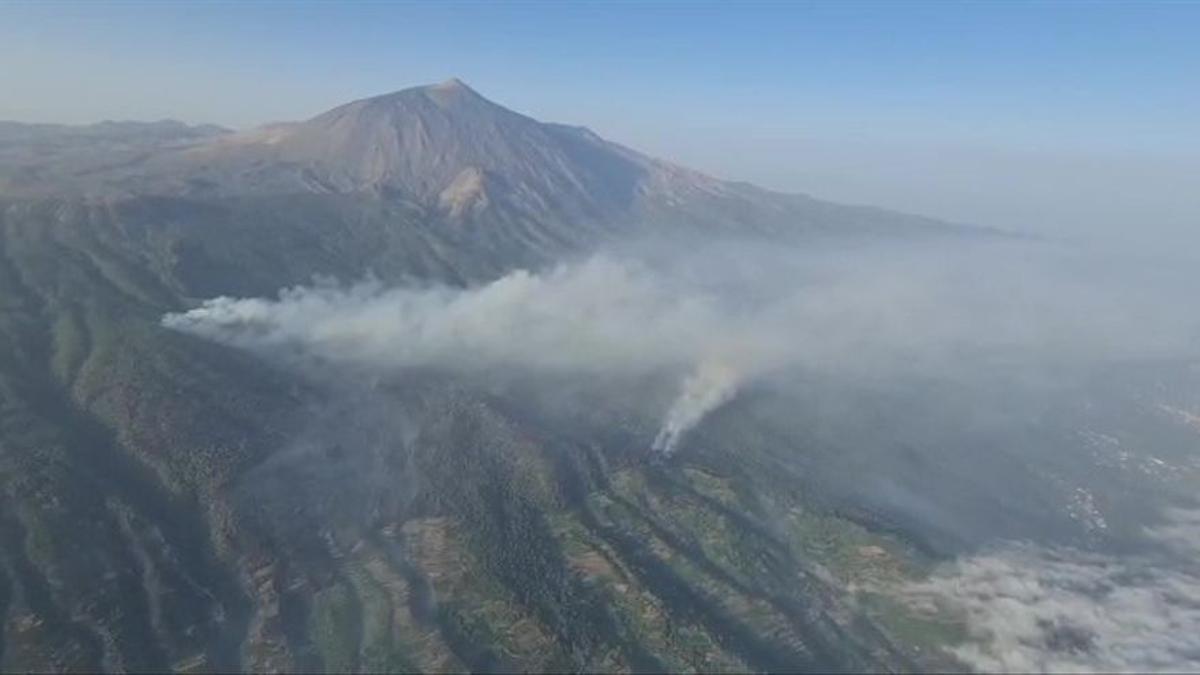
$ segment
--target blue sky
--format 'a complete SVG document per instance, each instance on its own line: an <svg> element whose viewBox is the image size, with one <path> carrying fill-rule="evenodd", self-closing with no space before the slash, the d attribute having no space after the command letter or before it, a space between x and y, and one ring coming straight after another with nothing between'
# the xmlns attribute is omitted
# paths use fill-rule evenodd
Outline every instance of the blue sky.
<svg viewBox="0 0 1200 675"><path fill-rule="evenodd" d="M304 118L351 99L457 76L500 103L542 119L584 124L615 140L728 177L751 179L774 187L929 211L939 215L1004 225L1031 215L953 207L953 194L938 203L937 185L914 184L913 165L943 183L984 168L979 180L1019 177L1029 163L1071 165L1074 172L1109 174L1114 160L1136 176L1163 171L1168 183L1181 181L1200 153L1200 2L963 2L800 3L568 2L315 3L256 2L0 3L0 119L81 122L110 118L177 118L243 127L271 120ZM970 190L960 186L957 197L969 202ZM1172 213L1183 224L1197 214ZM1166 201L1187 198L1175 188Z"/></svg>

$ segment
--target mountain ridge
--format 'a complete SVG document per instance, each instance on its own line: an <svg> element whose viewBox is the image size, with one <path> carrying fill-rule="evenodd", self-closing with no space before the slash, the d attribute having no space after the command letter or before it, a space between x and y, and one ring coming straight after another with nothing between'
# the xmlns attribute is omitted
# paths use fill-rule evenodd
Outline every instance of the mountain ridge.
<svg viewBox="0 0 1200 675"><path fill-rule="evenodd" d="M163 328L160 318L215 296L262 297L321 278L467 286L551 264L624 238L674 235L762 237L947 234L963 232L937 221L777 194L721 181L646 157L579 128L536 122L452 84L348 103L305 121L198 138L176 125L92 129L93 139L62 132L0 145L0 671L282 671L846 670L902 668L913 656L846 604L815 564L835 559L805 528L837 526L834 555L855 557L859 546L891 545L849 519L808 506L799 486L805 470L781 463L772 434L730 428L672 461L650 464L643 451L659 421L630 401L601 399L569 411L575 422L541 411L529 400L436 373L322 383L236 349Z"/></svg>
<svg viewBox="0 0 1200 675"><path fill-rule="evenodd" d="M571 238L556 227L565 221L606 234L630 234L633 221L704 227L716 233L743 230L777 234L797 230L888 230L887 220L894 220L896 230L949 230L956 227L938 220L825 202L805 195L772 192L744 182L724 181L609 141L584 127L542 122L490 101L460 80L453 79L350 101L302 121L277 123L239 132L209 131L162 145L118 153L85 171L63 171L50 157L24 163L0 161L0 196L117 199L149 195L200 199L309 193L371 195L415 207L426 220L473 224L485 220L513 229L533 230L547 238ZM63 161L79 165L79 158L68 154Z"/></svg>

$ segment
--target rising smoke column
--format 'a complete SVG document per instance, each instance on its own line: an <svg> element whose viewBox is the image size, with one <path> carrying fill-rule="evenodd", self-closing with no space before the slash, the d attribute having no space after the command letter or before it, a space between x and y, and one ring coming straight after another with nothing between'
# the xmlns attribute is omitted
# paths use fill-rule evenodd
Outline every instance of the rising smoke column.
<svg viewBox="0 0 1200 675"><path fill-rule="evenodd" d="M683 383L681 393L671 406L661 427L651 446L653 451L659 455L670 456L675 450L683 435L702 420L707 414L727 402L736 394L741 378L735 369L719 361L709 361L701 364Z"/></svg>

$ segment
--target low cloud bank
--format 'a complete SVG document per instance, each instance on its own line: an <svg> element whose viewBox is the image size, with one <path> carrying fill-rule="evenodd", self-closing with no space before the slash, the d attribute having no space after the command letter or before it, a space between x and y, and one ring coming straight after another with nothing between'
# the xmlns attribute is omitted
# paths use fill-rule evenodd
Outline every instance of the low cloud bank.
<svg viewBox="0 0 1200 675"><path fill-rule="evenodd" d="M1194 327L1181 323L1167 296L1108 283L1110 269L1064 265L1033 244L864 247L856 250L767 249L754 244L678 246L644 255L601 255L541 272L516 271L485 285L469 288L428 285L387 286L374 280L347 287L326 284L286 289L275 299L217 297L190 311L163 317L165 326L233 345L374 372L429 366L460 372L548 372L609 377L659 375L677 380L680 394L665 415L653 448L668 455L705 415L734 397L744 384L798 368L877 378L904 372L946 377L974 377L974 368L1071 364L1098 358L1133 358L1177 353L1193 343Z"/></svg>
<svg viewBox="0 0 1200 675"><path fill-rule="evenodd" d="M949 611L963 617L970 641L951 650L966 664L983 672L1195 672L1200 670L1200 510L1171 510L1166 524L1147 531L1152 548L1139 555L1117 557L1065 548L1054 549L1014 544L986 554L963 559L941 569L928 580L907 588L906 595L928 611Z"/></svg>

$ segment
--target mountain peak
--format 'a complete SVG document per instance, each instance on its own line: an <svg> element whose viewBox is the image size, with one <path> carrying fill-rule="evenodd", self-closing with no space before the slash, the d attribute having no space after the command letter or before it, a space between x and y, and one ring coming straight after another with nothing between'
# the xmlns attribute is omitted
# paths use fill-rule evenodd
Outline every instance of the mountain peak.
<svg viewBox="0 0 1200 675"><path fill-rule="evenodd" d="M453 77L433 85L429 85L427 88L431 90L450 91L472 91L470 87L461 80L455 77Z"/></svg>
<svg viewBox="0 0 1200 675"><path fill-rule="evenodd" d="M459 103L475 100L480 101L487 100L458 78L451 78L439 83L416 88L428 98L443 106L448 104Z"/></svg>
<svg viewBox="0 0 1200 675"><path fill-rule="evenodd" d="M476 213L489 204L498 207L501 194L520 202L520 209L542 211L552 208L589 213L625 208L644 169L639 159L603 149L599 140L559 126L544 124L489 101L456 77L439 83L418 86L351 102L289 127L266 142L239 151L237 162L263 167L274 161L276 179L287 181L294 168L304 174L298 178L304 189L340 192L384 188L413 202L459 215ZM210 156L203 160L210 165L217 160Z"/></svg>
<svg viewBox="0 0 1200 675"><path fill-rule="evenodd" d="M381 104L385 105L406 104L424 100L431 101L442 107L452 104L476 101L490 102L460 79L451 78L437 83L414 86L360 99L334 109L334 111L345 108L362 105Z"/></svg>

